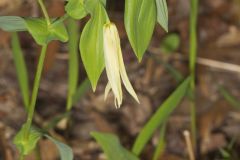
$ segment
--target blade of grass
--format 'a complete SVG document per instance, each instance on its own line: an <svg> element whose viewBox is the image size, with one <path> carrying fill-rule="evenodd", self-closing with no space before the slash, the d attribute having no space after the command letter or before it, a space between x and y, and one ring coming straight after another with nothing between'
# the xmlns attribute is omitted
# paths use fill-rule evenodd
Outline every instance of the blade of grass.
<svg viewBox="0 0 240 160"><path fill-rule="evenodd" d="M194 148L195 148L196 144L196 139L197 135L196 130L196 115L195 96L195 73L196 67L197 49L197 22L198 4L198 0L191 0L190 22L190 46L189 53L190 51L189 58L189 68L191 77L190 88L190 93L192 93L191 98L191 104L190 108L191 112L191 128L192 140Z"/></svg>
<svg viewBox="0 0 240 160"><path fill-rule="evenodd" d="M186 91L187 91L189 86L190 78L188 78L182 82L180 86L175 90L159 108L156 112L150 119L144 127L138 136L133 146L132 151L135 155L139 156L147 142L149 141L155 130L165 122L169 116L180 102L185 95Z"/></svg>
<svg viewBox="0 0 240 160"><path fill-rule="evenodd" d="M222 86L220 86L219 89L220 92L223 96L234 108L239 109L240 109L240 101L238 100L232 95Z"/></svg>
<svg viewBox="0 0 240 160"><path fill-rule="evenodd" d="M170 64L168 63L163 63L163 66L167 69L177 82L181 82L184 78L182 74Z"/></svg>
<svg viewBox="0 0 240 160"><path fill-rule="evenodd" d="M18 35L15 31L13 34L12 32L12 39L11 43L13 55L13 57L15 65L20 88L23 100L24 105L26 110L28 110L29 102L29 86L28 75L25 60L23 56L23 53L20 44L19 40Z"/></svg>
<svg viewBox="0 0 240 160"><path fill-rule="evenodd" d="M165 147L165 137L166 127L166 123L165 123L161 126L160 133L159 141L153 156L153 160L158 160L161 155L163 154Z"/></svg>
<svg viewBox="0 0 240 160"><path fill-rule="evenodd" d="M166 70L170 71L169 72L173 77L176 81L180 83L181 82L184 80L184 77L181 72L176 69L170 64L164 61L158 57L152 54L149 56L158 63L164 66Z"/></svg>
<svg viewBox="0 0 240 160"><path fill-rule="evenodd" d="M68 46L69 48L69 72L68 89L68 93L67 106L66 110L68 111L72 108L73 102L72 103L73 97L74 93L75 94L77 86L79 69L79 65L78 58L79 60L78 53L78 42L79 36L78 26L76 21L70 18L69 18L68 22L69 40Z"/></svg>

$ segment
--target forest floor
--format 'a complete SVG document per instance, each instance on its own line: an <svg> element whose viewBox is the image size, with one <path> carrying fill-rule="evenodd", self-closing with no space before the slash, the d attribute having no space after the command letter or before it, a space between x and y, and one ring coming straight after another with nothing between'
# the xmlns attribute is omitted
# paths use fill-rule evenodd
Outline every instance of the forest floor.
<svg viewBox="0 0 240 160"><path fill-rule="evenodd" d="M89 133L93 131L109 132L118 135L122 144L127 148L131 148L135 138L149 118L178 85L178 81L166 65L167 64L178 71L185 78L188 74L189 22L189 1L183 0L168 0L169 10L169 33L177 33L180 38L180 47L176 52L167 56L159 50L160 41L168 34L157 24L151 44L142 62L138 63L129 43L124 29L123 18L123 2L111 0L108 5L111 19L117 24L122 42L122 47L126 66L129 77L137 93L141 103L138 104L124 92L124 102L120 109L116 109L114 105L114 98L112 94L104 102L104 91L107 81L105 73L101 76L99 84L95 93L89 88L79 101L74 106L71 113L71 122L69 126L59 124L51 130L51 134L70 145L73 149L75 160L102 160L106 159L101 149ZM240 94L240 4L237 0L200 0L198 27L198 58L196 79L197 95L196 103L197 107L198 149L198 160L217 160L224 159L223 148L232 156L229 160L240 160L240 113L223 95L219 88L223 87L230 94L239 99ZM14 136L26 119L26 113L24 109L18 84L10 46L10 34L0 30L0 159L7 160L17 160L17 151L12 142ZM67 92L68 60L67 45L52 41L48 49L44 72L40 87L34 121L35 125L41 127L51 121L53 117L60 115L65 111ZM184 99L171 116L167 123L166 146L164 154L158 160L180 160L187 159L187 150L182 131L190 129L190 104L188 99ZM0 0L0 15L39 16L40 12L33 0L7 0ZM28 68L31 85L34 78L39 52L39 48L27 33L21 33L20 37ZM58 153L56 148L48 139L41 139L39 145L39 150L44 160L51 160L58 159ZM52 0L48 2L49 14L54 17L64 15L63 3L59 0ZM142 155L142 160L150 160L158 141L159 131L154 136ZM79 84L85 80L86 76L84 69L81 64ZM26 159L34 160L34 153ZM81 29L85 22L79 23Z"/></svg>

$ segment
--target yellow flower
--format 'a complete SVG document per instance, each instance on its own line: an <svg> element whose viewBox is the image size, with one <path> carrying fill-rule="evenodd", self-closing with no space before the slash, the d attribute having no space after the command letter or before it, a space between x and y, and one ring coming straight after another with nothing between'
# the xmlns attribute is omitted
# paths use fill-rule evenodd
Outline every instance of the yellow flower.
<svg viewBox="0 0 240 160"><path fill-rule="evenodd" d="M106 87L105 92L105 100L111 88L115 97L115 105L118 109L122 103L122 93L121 80L127 90L138 103L139 103L138 97L137 96L128 78L125 68L123 60L121 48L119 35L116 27L115 24L111 23L106 23L108 24L105 24L103 29L104 49L104 54L106 70L107 76L109 81Z"/></svg>

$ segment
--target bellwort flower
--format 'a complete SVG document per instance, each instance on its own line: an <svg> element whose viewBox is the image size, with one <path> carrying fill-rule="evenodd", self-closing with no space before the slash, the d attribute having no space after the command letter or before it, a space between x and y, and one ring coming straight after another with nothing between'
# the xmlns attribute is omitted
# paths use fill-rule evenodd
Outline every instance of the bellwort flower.
<svg viewBox="0 0 240 160"><path fill-rule="evenodd" d="M105 100L111 88L115 97L115 105L118 109L122 103L122 99L123 95L122 94L122 90L121 81L122 81L126 89L135 100L139 103L138 97L137 96L128 78L125 68L123 60L121 48L119 35L116 27L115 24L109 22L104 25L103 29L104 49L104 55L106 70L108 81L109 81L105 89Z"/></svg>

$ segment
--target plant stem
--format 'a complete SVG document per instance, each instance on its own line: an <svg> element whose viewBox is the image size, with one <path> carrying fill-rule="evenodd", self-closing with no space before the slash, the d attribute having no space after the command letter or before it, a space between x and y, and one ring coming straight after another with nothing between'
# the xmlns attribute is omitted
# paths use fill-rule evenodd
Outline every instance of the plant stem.
<svg viewBox="0 0 240 160"><path fill-rule="evenodd" d="M69 67L68 72L69 76L68 83L68 91L67 106L66 110L69 111L71 110L73 103L73 96L76 91L78 79L78 66L79 68L78 59L78 51L77 53L78 47L78 38L79 40L78 33L78 26L75 20L69 18L68 23L68 27L67 25L70 37L69 35L69 41L68 45L69 49Z"/></svg>
<svg viewBox="0 0 240 160"><path fill-rule="evenodd" d="M50 25L51 23L49 16L47 12L47 10L42 0L38 0L38 2L44 15L44 16L46 19L47 24Z"/></svg>
<svg viewBox="0 0 240 160"><path fill-rule="evenodd" d="M189 49L190 53L189 58L190 59L189 64L190 73L191 75L190 90L192 94L191 105L191 126L192 138L192 142L195 149L196 143L196 113L195 94L195 73L196 67L197 49L197 22L198 4L198 0L191 0L191 4L190 23L190 51Z"/></svg>
<svg viewBox="0 0 240 160"><path fill-rule="evenodd" d="M24 160L24 156L25 155L21 154L19 160Z"/></svg>
<svg viewBox="0 0 240 160"><path fill-rule="evenodd" d="M40 147L39 144L37 144L35 150L35 159L38 160L42 160L40 151Z"/></svg>
<svg viewBox="0 0 240 160"><path fill-rule="evenodd" d="M28 139L31 126L34 113L35 109L36 101L38 93L38 91L40 83L41 76L44 64L45 55L46 55L47 44L43 46L42 47L41 53L40 55L38 64L36 73L34 83L32 94L30 105L28 111L28 115L26 125L26 131L25 138Z"/></svg>

